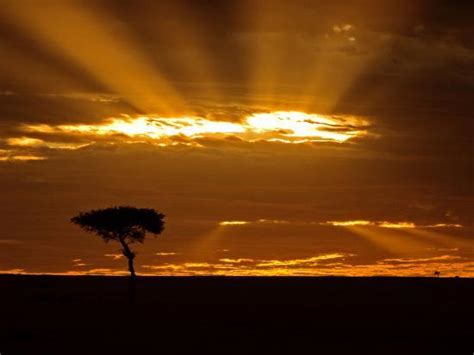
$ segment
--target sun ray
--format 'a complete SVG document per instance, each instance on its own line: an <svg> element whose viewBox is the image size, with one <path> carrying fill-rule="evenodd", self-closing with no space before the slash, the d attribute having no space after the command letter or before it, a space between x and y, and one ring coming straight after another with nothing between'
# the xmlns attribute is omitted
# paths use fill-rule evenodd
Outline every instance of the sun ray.
<svg viewBox="0 0 474 355"><path fill-rule="evenodd" d="M201 258L205 257L209 257L209 254L214 252L219 249L220 242L223 236L227 230L225 226L221 225L217 225L217 226L213 228L206 234L198 238L193 245L191 249L191 253L193 253Z"/></svg>
<svg viewBox="0 0 474 355"><path fill-rule="evenodd" d="M214 59L208 48L206 38L211 29L207 27L205 22L189 9L178 2L170 2L166 4L168 11L174 15L180 21L174 21L172 28L166 27L161 27L161 32L166 31L173 40L173 42L179 44L181 48L186 49L180 51L173 57L179 70L185 79L193 85L198 85L200 91L199 95L216 102L221 102L221 96L219 91L216 87L219 78L216 72L219 68L213 65ZM156 26L153 15L149 21Z"/></svg>
<svg viewBox="0 0 474 355"><path fill-rule="evenodd" d="M355 234L369 241L383 250L398 255L412 255L426 250L427 248L432 246L432 243L413 239L404 229L397 229L383 228L368 226L353 225L345 227L346 228Z"/></svg>
<svg viewBox="0 0 474 355"><path fill-rule="evenodd" d="M121 32L119 37L114 31L119 31L119 27L114 27L114 20L102 11L85 6L78 2L45 2L39 12L33 1L29 3L23 2L6 2L3 10L18 20L18 26L28 30L27 34L34 37L54 52L62 55L86 70L92 76L97 79L111 92L124 96L127 101L143 112L153 112L157 109L161 109L166 113L170 113L186 106L175 90L166 80L155 65L141 52L137 49L125 31Z"/></svg>
<svg viewBox="0 0 474 355"><path fill-rule="evenodd" d="M446 248L464 248L468 250L472 249L472 241L465 240L454 235L447 234L436 231L424 229L417 228L412 230L406 231L409 233L415 238L419 239L417 240L427 241L441 247Z"/></svg>

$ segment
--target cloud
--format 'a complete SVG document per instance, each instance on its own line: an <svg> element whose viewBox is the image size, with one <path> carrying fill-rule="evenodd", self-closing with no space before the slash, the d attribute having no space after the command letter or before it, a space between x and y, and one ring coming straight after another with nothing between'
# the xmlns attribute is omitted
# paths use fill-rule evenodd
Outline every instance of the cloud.
<svg viewBox="0 0 474 355"><path fill-rule="evenodd" d="M319 257L289 260L274 260L265 262L256 260L241 261L237 259L227 262L222 260L218 263L191 263L156 265L144 265L144 269L150 269L154 275L217 275L240 276L419 276L432 277L435 270L440 271L442 275L453 277L453 276L470 277L474 274L474 262L455 256L446 255L427 258L401 258L387 259L371 264L353 264L342 261L338 262L321 263L319 261L339 259L343 260L342 256L338 257L327 254Z"/></svg>
<svg viewBox="0 0 474 355"><path fill-rule="evenodd" d="M14 268L10 269L6 269L0 270L0 274L23 274L25 273L25 269L21 268Z"/></svg>
<svg viewBox="0 0 474 355"><path fill-rule="evenodd" d="M240 221L236 220L234 221L223 221L219 222L219 225L224 226L244 225L251 223L247 221Z"/></svg>
<svg viewBox="0 0 474 355"><path fill-rule="evenodd" d="M411 262L393 262L387 261L371 264L332 263L315 265L307 264L300 267L289 267L285 265L279 265L272 267L257 268L243 264L213 263L199 263L195 262L178 264L152 265L141 266L149 272L138 272L139 275L150 276L188 276L192 275L199 276L211 275L218 276L360 276L384 276L433 277L434 271L439 271L442 276L452 277L456 276L463 277L472 277L474 273L474 262L462 259L446 259L423 262L415 260ZM32 272L19 268L0 270L0 273L23 274L34 274L71 275L107 275L128 276L128 271L107 268L97 268L88 270L40 273L42 272Z"/></svg>
<svg viewBox="0 0 474 355"><path fill-rule="evenodd" d="M358 220L347 220L345 221L330 221L319 223L322 225L327 225L339 227L362 226L368 226L384 228L390 228L395 229L402 228L400 229L413 228L460 228L464 227L461 224L443 223L427 224L429 225L415 224L414 222L402 221L393 222L387 221L380 221Z"/></svg>
<svg viewBox="0 0 474 355"><path fill-rule="evenodd" d="M80 258L77 258L72 260L74 268L75 267L80 267L89 266L93 264L82 262L84 261Z"/></svg>
<svg viewBox="0 0 474 355"><path fill-rule="evenodd" d="M45 160L46 158L47 157L26 152L11 150L0 149L0 162L21 162L34 161Z"/></svg>
<svg viewBox="0 0 474 355"><path fill-rule="evenodd" d="M353 254L335 253L329 254L324 254L302 259L278 260L264 260L260 261L255 265L258 267L276 267L287 266L296 267L308 264L314 265L322 261L328 260L339 259L345 259L343 258L354 256Z"/></svg>
<svg viewBox="0 0 474 355"><path fill-rule="evenodd" d="M93 268L95 269L91 269L78 272L73 271L64 273L67 275L102 275L117 276L121 276L128 275L128 271L119 270L107 268Z"/></svg>
<svg viewBox="0 0 474 355"><path fill-rule="evenodd" d="M204 117L194 116L169 117L149 116L135 116L123 115L118 118L109 118L93 124L85 123L50 124L46 123L24 123L8 126L10 131L4 139L0 139L0 145L6 147L0 153L0 161L25 160L42 160L67 154L67 151L86 150L92 151L99 147L120 147L125 148L138 145L161 148L170 147L208 148L214 150L228 151L234 149L283 149L276 146L290 144L298 145L319 144L330 144L341 145L368 133L369 125L365 120L351 116L328 116L291 111L264 112L248 113L238 121L208 119Z"/></svg>
<svg viewBox="0 0 474 355"><path fill-rule="evenodd" d="M429 250L444 251L459 251L459 248L455 247L456 248L429 248Z"/></svg>
<svg viewBox="0 0 474 355"><path fill-rule="evenodd" d="M218 260L220 261L220 262L232 264L250 263L254 262L254 260L253 259L245 258L232 259L230 258L223 258Z"/></svg>
<svg viewBox="0 0 474 355"><path fill-rule="evenodd" d="M123 258L125 256L121 253L114 254L110 253L108 254L103 254L107 257L109 257L113 259L114 260L118 260Z"/></svg>
<svg viewBox="0 0 474 355"><path fill-rule="evenodd" d="M383 262L400 263L421 263L430 262L445 261L449 261L459 259L463 259L459 256L447 255L441 255L443 256L438 256L427 258L394 258L384 259Z"/></svg>
<svg viewBox="0 0 474 355"><path fill-rule="evenodd" d="M239 220L231 220L218 222L220 226L228 226L268 224L280 224L305 225L312 225L317 224L325 226L343 227L360 226L377 227L381 228L400 229L429 228L462 228L463 226L457 223L445 223L423 224L417 224L413 222L405 221L381 221L359 220L352 220L330 221L323 222L305 221L295 221L271 219L260 219L249 221Z"/></svg>
<svg viewBox="0 0 474 355"><path fill-rule="evenodd" d="M122 98L118 95L102 93L43 93L39 93L35 95L39 97L51 98L56 99L54 98L62 99L64 98L69 99L89 101L93 102L106 103L115 103L119 102Z"/></svg>
<svg viewBox="0 0 474 355"><path fill-rule="evenodd" d="M332 28L335 33L340 33L349 32L354 30L354 26L350 24L345 24L341 25L334 25L333 28Z"/></svg>
<svg viewBox="0 0 474 355"><path fill-rule="evenodd" d="M218 223L218 225L223 226L233 226L254 225L260 225L264 224L268 225L275 224L288 224L292 223L301 224L301 222L292 222L285 220L260 219L251 221L238 220L234 220L222 221Z"/></svg>
<svg viewBox="0 0 474 355"><path fill-rule="evenodd" d="M143 142L160 146L174 145L178 144L199 146L207 139L226 139L230 136L239 141L251 142L262 141L286 143L294 143L335 142L342 143L352 138L366 134L368 126L364 120L353 117L334 117L298 112L286 112L281 111L269 113L254 113L244 118L242 122L235 122L219 120L211 120L201 117L179 117L175 118L147 116L115 118L99 124L62 124L58 125L40 124L25 124L20 128L26 136L19 137L10 137L6 139L8 145L13 146L34 148L43 147L54 149L77 149L88 145L88 143L77 143L48 141L48 136L53 135L56 139L61 136L67 137L83 137L91 144L97 141L131 143ZM42 139L27 136L27 134L42 134Z"/></svg>
<svg viewBox="0 0 474 355"><path fill-rule="evenodd" d="M9 138L5 140L9 146L18 147L40 148L44 147L52 149L66 149L64 150L73 149L78 149L87 146L88 144L77 143L55 142L48 142L41 139L24 137L17 138Z"/></svg>

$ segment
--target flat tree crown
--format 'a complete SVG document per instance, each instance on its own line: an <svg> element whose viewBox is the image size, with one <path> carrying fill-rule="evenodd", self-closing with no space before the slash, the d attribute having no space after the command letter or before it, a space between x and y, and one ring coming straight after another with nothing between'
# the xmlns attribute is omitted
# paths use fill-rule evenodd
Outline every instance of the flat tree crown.
<svg viewBox="0 0 474 355"><path fill-rule="evenodd" d="M119 240L130 243L138 242L143 243L146 232L156 235L160 234L164 229L164 215L153 209L143 208L138 208L127 206L117 206L108 208L93 210L86 212L82 212L71 219L71 222L79 226L84 230L91 233L95 233L102 237L107 242L110 240Z"/></svg>

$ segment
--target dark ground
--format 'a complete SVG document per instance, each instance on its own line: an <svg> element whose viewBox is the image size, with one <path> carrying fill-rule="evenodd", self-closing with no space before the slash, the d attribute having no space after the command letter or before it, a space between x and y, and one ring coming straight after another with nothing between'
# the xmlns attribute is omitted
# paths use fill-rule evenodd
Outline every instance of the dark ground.
<svg viewBox="0 0 474 355"><path fill-rule="evenodd" d="M27 354L165 354L176 353L203 354L268 354L277 353L302 354L474 354L474 279L388 278L283 278L185 277L175 278L151 277L139 278L136 283L136 299L134 305L128 304L128 279L117 277L74 277L1 275L0 280L1 302L0 325L0 355Z"/></svg>

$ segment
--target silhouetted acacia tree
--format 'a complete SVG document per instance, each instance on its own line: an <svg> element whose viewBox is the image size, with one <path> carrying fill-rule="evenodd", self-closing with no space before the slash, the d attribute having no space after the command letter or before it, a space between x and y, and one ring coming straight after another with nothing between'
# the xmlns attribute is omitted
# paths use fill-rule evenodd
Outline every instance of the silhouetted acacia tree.
<svg viewBox="0 0 474 355"><path fill-rule="evenodd" d="M86 212L82 212L71 219L72 223L78 225L85 231L99 235L106 243L112 240L120 242L122 249L122 253L128 260L128 265L132 280L135 276L134 263L135 253L130 249L130 245L137 242L143 243L147 232L157 235L161 233L164 229L164 215L153 209L138 208L127 206L120 206L103 209L93 210Z"/></svg>

